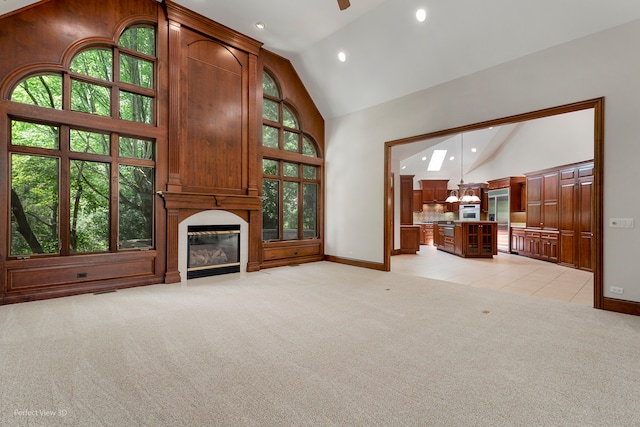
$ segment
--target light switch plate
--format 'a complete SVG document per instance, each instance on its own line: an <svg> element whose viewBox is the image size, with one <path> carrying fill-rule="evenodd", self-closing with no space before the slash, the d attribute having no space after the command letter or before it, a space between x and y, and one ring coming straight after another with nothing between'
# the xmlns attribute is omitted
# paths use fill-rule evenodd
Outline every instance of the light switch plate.
<svg viewBox="0 0 640 427"><path fill-rule="evenodd" d="M618 228L632 228L634 227L633 222L633 218L610 218L609 222L609 226L611 227Z"/></svg>

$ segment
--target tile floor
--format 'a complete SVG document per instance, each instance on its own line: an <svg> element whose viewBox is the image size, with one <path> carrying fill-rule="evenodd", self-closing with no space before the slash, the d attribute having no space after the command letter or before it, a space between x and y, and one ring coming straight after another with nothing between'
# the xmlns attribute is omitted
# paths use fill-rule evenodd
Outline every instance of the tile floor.
<svg viewBox="0 0 640 427"><path fill-rule="evenodd" d="M415 255L400 255L391 257L391 270L396 272L449 281L457 283L515 293L562 300L583 305L593 306L593 274L588 272L516 255L499 252L493 259L466 259L438 250L433 246L426 245Z"/></svg>

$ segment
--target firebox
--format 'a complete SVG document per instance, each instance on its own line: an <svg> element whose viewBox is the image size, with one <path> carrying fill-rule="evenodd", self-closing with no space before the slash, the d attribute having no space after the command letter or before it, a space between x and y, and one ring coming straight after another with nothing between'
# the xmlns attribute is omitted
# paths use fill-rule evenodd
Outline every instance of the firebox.
<svg viewBox="0 0 640 427"><path fill-rule="evenodd" d="M230 273L240 272L240 225L197 225L188 227L187 270L187 279Z"/></svg>

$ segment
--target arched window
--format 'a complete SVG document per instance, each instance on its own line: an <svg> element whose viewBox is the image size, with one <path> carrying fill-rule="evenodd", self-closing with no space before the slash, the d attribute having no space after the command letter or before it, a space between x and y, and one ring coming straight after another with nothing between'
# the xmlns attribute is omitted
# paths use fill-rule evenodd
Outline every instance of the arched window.
<svg viewBox="0 0 640 427"><path fill-rule="evenodd" d="M319 221L319 205L322 160L316 145L312 138L304 133L300 121L294 108L284 102L277 80L267 72L263 73L263 126L262 138L263 194L264 198L263 209L263 241L312 239L320 238Z"/></svg>
<svg viewBox="0 0 640 427"><path fill-rule="evenodd" d="M10 101L43 107L26 116L10 117L10 168L9 179L11 191L10 257L28 257L36 255L68 255L81 253L112 252L128 249L146 249L154 247L155 144L148 125L155 123L156 86L155 27L150 25L134 25L124 30L117 43L112 45L88 46L75 53L67 68L56 74L48 71L36 72L17 83L10 96ZM124 120L140 124L127 126L128 133L121 133L117 120ZM46 109L60 110L61 121L53 122ZM99 116L113 118L116 122L99 119Z"/></svg>

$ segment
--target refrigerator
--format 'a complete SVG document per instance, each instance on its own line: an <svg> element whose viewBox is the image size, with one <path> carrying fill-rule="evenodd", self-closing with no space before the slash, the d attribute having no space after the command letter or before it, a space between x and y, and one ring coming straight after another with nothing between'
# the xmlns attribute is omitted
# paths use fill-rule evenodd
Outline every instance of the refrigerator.
<svg viewBox="0 0 640 427"><path fill-rule="evenodd" d="M510 252L510 231L509 188L503 188L505 189L488 190L488 210L487 219L490 221L497 221L497 249L501 252Z"/></svg>

